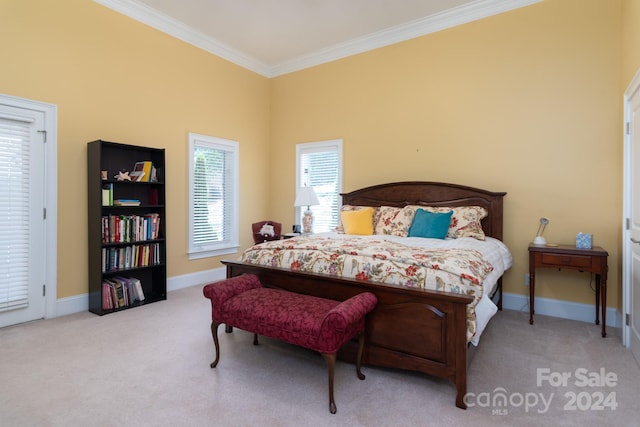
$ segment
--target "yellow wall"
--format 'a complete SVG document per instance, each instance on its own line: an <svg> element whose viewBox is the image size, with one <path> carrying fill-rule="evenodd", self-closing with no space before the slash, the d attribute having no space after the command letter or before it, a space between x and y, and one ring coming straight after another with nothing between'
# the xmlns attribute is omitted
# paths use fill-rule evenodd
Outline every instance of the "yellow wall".
<svg viewBox="0 0 640 427"><path fill-rule="evenodd" d="M3 59L0 68L0 93L48 102L58 105L58 186L58 298L87 293L87 257L86 142L101 139L139 145L166 148L167 194L168 277L219 267L220 263L210 259L191 261L187 260L188 132L195 132L240 141L241 223L247 228L250 221L266 217L269 167L263 160L268 154L269 118L269 80L137 22L89 0L0 0L0 51ZM252 241L249 232L241 236L244 247Z"/></svg>
<svg viewBox="0 0 640 427"><path fill-rule="evenodd" d="M187 132L197 132L240 141L241 230L248 230L252 221L265 218L281 219L286 230L293 222L295 143L340 138L344 140L344 190L398 180L429 180L450 182L509 192L505 200L505 240L514 254L514 267L505 277L506 292L526 293L523 283L527 265L527 245L535 233L540 215L552 219L545 234L548 241L572 243L578 231L594 233L594 242L610 251L609 306L620 306L621 163L622 92L640 64L639 0L551 0L461 26L269 80L134 21L89 0L0 0L0 51L5 59L0 69L0 92L57 104L59 113L58 298L86 293L86 142L97 138L167 148L168 276L173 277L221 266L217 259L188 262L186 255L187 207ZM593 300L586 275L570 272L539 272L537 295L591 304ZM240 233L243 247L251 243L250 233Z"/></svg>
<svg viewBox="0 0 640 427"><path fill-rule="evenodd" d="M427 180L451 182L509 193L505 200L505 241L514 255L514 267L505 276L505 292L525 294L524 277L528 269L527 245L535 235L540 216L551 218L545 236L549 242L574 243L576 232L593 232L595 244L604 247L610 253L609 305L618 305L620 292L621 178L621 3L617 1L585 0L549 0L524 8L273 79L271 144L275 159L286 159L271 173L272 185L279 188L272 198L272 216L293 222L291 203L294 197L294 148L296 143L338 138L344 139L344 191L390 181ZM537 275L537 296L594 304L588 274L542 270Z"/></svg>
<svg viewBox="0 0 640 427"><path fill-rule="evenodd" d="M622 53L623 75L622 73L623 91L627 87L631 80L640 68L640 0L622 0L622 14L623 18L622 25L623 32L622 45Z"/></svg>

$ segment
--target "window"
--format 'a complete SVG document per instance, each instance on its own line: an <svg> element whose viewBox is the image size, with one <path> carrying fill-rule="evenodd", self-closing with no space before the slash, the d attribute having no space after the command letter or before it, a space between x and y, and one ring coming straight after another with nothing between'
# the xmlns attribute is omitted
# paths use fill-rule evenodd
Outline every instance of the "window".
<svg viewBox="0 0 640 427"><path fill-rule="evenodd" d="M190 259L202 258L236 252L239 246L238 235L238 142L207 136L189 133L189 246L188 251Z"/></svg>
<svg viewBox="0 0 640 427"><path fill-rule="evenodd" d="M342 189L342 140L330 140L332 141L315 142L296 145L296 179L297 187L308 186L313 187L320 202L319 206L310 206L314 216L313 232L325 232L333 230L339 224L339 215L341 203L340 196ZM302 216L305 209L296 208L297 223L302 224Z"/></svg>

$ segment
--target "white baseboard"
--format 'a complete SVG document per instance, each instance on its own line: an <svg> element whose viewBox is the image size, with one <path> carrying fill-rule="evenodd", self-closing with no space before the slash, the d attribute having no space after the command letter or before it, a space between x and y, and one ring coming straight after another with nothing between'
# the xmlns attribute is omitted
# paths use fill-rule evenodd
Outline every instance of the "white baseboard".
<svg viewBox="0 0 640 427"><path fill-rule="evenodd" d="M586 304L567 301L536 297L535 300L535 311L536 315L543 315L568 319L592 323L595 321L595 304ZM505 309L529 312L529 299L528 295L505 293L503 295L503 308ZM618 329L622 324L622 317L620 312L616 309L608 306L606 310L607 321L607 325Z"/></svg>
<svg viewBox="0 0 640 427"><path fill-rule="evenodd" d="M226 267L217 268L185 275L168 278L167 283L167 292L174 291L188 287L197 285L201 285L226 278ZM83 294L70 297L62 298L56 300L55 315L47 318L62 316L81 312L88 311L88 293Z"/></svg>
<svg viewBox="0 0 640 427"><path fill-rule="evenodd" d="M222 267L180 276L172 277L167 280L167 291L169 292L197 285L203 285L207 283L214 282L226 278L226 267Z"/></svg>
<svg viewBox="0 0 640 427"><path fill-rule="evenodd" d="M587 304L544 298L536 297L536 314L581 321L590 323L594 322L595 308L594 304ZM167 283L167 291L170 292L192 286L201 285L226 278L226 267L219 268L168 278ZM58 299L56 303L56 317L81 312L88 310L88 293L70 297ZM529 311L528 296L519 294L503 293L503 308L518 311ZM607 325L619 329L622 325L622 315L616 308L607 307Z"/></svg>

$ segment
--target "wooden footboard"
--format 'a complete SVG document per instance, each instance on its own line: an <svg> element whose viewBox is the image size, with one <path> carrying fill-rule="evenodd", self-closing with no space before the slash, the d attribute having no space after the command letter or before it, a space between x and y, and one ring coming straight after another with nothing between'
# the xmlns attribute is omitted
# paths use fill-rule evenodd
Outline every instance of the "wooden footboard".
<svg viewBox="0 0 640 427"><path fill-rule="evenodd" d="M305 273L232 261L223 261L227 269L227 278L246 273L256 274L264 286L342 301L359 293L366 291L374 293L378 299L377 307L367 316L365 335L365 347L362 362L369 365L411 370L450 380L456 386L456 406L465 409L464 397L467 389L466 307L473 299L468 296L368 282L319 274ZM358 347L354 344L345 346L339 354L340 359L355 361Z"/></svg>

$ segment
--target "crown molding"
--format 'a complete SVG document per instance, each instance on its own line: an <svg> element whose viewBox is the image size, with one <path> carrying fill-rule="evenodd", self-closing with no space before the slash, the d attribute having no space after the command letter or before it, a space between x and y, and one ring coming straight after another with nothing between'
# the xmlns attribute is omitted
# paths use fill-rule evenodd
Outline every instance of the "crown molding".
<svg viewBox="0 0 640 427"><path fill-rule="evenodd" d="M259 74L269 77L271 67L215 39L195 30L191 27L136 0L93 0L95 2L167 34L206 51Z"/></svg>
<svg viewBox="0 0 640 427"><path fill-rule="evenodd" d="M301 56L281 63L271 67L270 77L273 77L297 71L350 56L408 40L498 14L540 2L545 0L477 0L477 1L436 14L358 38Z"/></svg>
<svg viewBox="0 0 640 427"><path fill-rule="evenodd" d="M288 60L272 66L263 63L215 39L196 31L192 28L135 0L94 0L95 2L118 12L231 62L269 78L293 72L411 39L537 3L545 0L479 0L420 19L377 32Z"/></svg>

